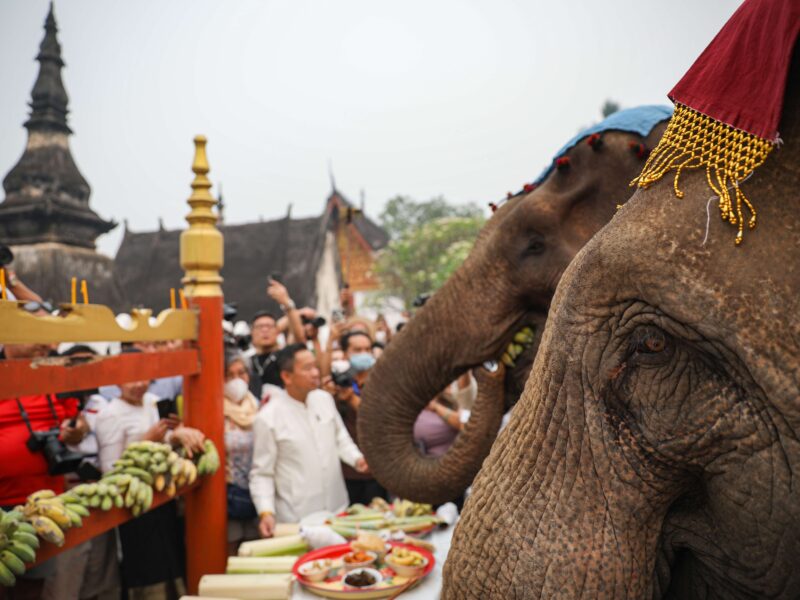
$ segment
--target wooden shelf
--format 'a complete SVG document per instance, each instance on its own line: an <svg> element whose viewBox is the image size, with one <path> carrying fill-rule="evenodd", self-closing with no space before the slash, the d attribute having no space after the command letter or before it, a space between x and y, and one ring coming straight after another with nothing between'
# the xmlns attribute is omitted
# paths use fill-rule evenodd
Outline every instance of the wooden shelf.
<svg viewBox="0 0 800 600"><path fill-rule="evenodd" d="M198 351L193 349L166 352L144 353L133 353L107 357L99 356L86 360L73 357L58 357L29 360L0 360L0 398L12 398L24 395L43 394L74 391L138 380L146 380L178 375L194 375L200 372L200 362Z"/></svg>
<svg viewBox="0 0 800 600"><path fill-rule="evenodd" d="M90 509L91 515L83 519L83 527L69 529L65 533L65 543L60 547L48 542L41 540L41 546L36 552L36 562L27 567L30 568L52 558L58 554L135 518L128 508L113 508L107 511L94 508ZM197 479L193 485L182 487L174 497L169 497L166 493L154 491L153 502L150 511L178 497L194 491L207 478Z"/></svg>

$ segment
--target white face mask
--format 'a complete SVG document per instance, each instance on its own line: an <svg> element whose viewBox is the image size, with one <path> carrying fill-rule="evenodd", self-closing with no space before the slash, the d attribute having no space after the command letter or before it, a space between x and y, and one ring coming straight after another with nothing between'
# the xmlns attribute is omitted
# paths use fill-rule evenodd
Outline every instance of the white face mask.
<svg viewBox="0 0 800 600"><path fill-rule="evenodd" d="M224 393L225 397L234 402L240 403L247 394L249 388L247 382L239 378L235 378L226 382L224 386Z"/></svg>
<svg viewBox="0 0 800 600"><path fill-rule="evenodd" d="M386 342L386 332L384 331L377 331L375 334L375 338L378 343L385 344Z"/></svg>

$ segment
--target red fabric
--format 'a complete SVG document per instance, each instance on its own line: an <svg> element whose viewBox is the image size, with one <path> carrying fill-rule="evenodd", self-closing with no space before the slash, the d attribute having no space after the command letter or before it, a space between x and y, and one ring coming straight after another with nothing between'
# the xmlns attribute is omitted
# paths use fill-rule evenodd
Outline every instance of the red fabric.
<svg viewBox="0 0 800 600"><path fill-rule="evenodd" d="M46 460L41 452L31 452L26 444L30 434L23 420L15 398L0 399L0 506L14 505L23 503L29 494L40 489L52 489L58 494L64 491L64 476L48 476ZM78 411L78 401L74 399L61 400L54 398L53 402L58 416L58 423L54 419L45 395L19 397L23 406L27 412L34 430L46 430L60 425L63 420L75 417Z"/></svg>
<svg viewBox="0 0 800 600"><path fill-rule="evenodd" d="M768 140L776 140L792 52L800 29L800 3L796 0L746 0L732 16L684 76L669 94L670 99L734 127Z"/></svg>

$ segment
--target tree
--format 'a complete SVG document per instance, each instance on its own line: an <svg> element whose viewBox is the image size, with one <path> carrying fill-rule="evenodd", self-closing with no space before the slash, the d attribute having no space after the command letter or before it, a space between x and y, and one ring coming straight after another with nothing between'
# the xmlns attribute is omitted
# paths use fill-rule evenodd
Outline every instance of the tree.
<svg viewBox="0 0 800 600"><path fill-rule="evenodd" d="M421 294L436 291L461 264L468 255L485 221L482 210L474 204L462 205L450 205L441 197L425 202L417 203L406 197L399 196L390 200L381 216L382 224L394 238L378 257L376 271L383 285L383 294L402 298L406 306L410 307L414 298Z"/></svg>
<svg viewBox="0 0 800 600"><path fill-rule="evenodd" d="M443 197L439 196L424 202L417 202L406 196L398 195L389 200L379 217L383 228L387 231L392 239L397 239L410 230L435 220L450 217L460 217L473 218L483 216L483 211L480 207L473 203L458 205L449 204Z"/></svg>

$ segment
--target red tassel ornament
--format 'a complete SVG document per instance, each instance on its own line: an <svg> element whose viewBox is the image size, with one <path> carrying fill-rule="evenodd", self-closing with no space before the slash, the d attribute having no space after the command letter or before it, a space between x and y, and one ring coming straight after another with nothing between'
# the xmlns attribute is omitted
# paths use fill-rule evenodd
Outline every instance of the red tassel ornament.
<svg viewBox="0 0 800 600"><path fill-rule="evenodd" d="M590 135L587 139L587 144L595 151L599 150L602 145L602 138L599 133L595 133Z"/></svg>

